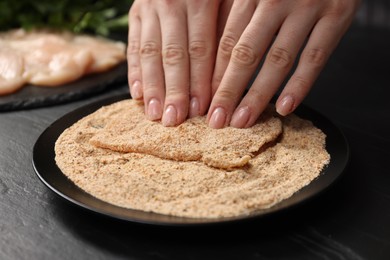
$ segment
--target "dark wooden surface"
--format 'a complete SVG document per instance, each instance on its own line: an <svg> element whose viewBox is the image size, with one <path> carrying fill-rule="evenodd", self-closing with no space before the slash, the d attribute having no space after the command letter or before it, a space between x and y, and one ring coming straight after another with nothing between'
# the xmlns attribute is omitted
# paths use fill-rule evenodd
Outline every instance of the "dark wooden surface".
<svg viewBox="0 0 390 260"><path fill-rule="evenodd" d="M32 167L32 148L40 133L59 117L85 104L127 91L126 85L80 101L43 108L0 113L0 259L311 259L390 259L390 82L390 32L386 29L356 28L350 30L331 59L305 103L327 116L344 131L351 148L351 162L343 177L329 190L308 203L281 214L249 222L212 227L184 228L157 227L118 221L99 216L76 207L56 196L37 178Z"/></svg>

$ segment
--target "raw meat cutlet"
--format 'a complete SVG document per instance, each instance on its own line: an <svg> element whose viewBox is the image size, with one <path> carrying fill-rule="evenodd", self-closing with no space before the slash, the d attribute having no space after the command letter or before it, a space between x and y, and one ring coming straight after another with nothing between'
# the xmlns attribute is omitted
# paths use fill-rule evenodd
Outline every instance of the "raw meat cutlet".
<svg viewBox="0 0 390 260"><path fill-rule="evenodd" d="M282 131L282 125L280 119L274 116L271 110L267 111L252 128L240 129L229 127L221 129L215 129L208 127L205 116L189 119L177 127L165 127L159 122L155 122L145 119L142 103L132 100L127 100L119 103L118 106L121 106L121 111L106 121L103 131L91 138L91 143L97 147L110 149L114 151L123 152L134 152L152 155L162 158L180 161L201 161L210 166L225 169L230 169L246 165L256 152L260 150L263 145L276 139Z"/></svg>
<svg viewBox="0 0 390 260"><path fill-rule="evenodd" d="M9 94L15 92L21 88L25 83L27 79L23 78L24 63L23 59L19 54L15 53L10 49L4 48L0 43L0 96L3 94Z"/></svg>
<svg viewBox="0 0 390 260"><path fill-rule="evenodd" d="M17 91L27 84L32 84L36 86L54 87L63 85L79 79L87 74L104 72L112 68L126 59L125 45L123 42L115 41L100 37L88 35L74 34L66 31L60 32L45 30L38 30L26 31L22 29L18 29L5 32L0 32L0 96L10 94Z"/></svg>

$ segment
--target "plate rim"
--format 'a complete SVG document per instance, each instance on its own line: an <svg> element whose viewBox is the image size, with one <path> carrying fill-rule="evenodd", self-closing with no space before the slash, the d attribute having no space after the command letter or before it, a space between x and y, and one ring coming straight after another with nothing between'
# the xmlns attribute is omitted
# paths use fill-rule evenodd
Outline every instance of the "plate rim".
<svg viewBox="0 0 390 260"><path fill-rule="evenodd" d="M76 122L80 119L102 107L127 98L131 98L129 93L109 97L87 104L67 113L56 120L45 129L38 137L33 147L33 151L32 162L35 173L44 185L57 195L72 204L88 210L95 213L116 219L131 222L164 226L186 226L203 225L227 223L250 220L271 215L277 213L299 206L317 197L325 191L341 177L348 165L350 160L350 148L346 137L339 127L326 117L315 110L303 104L298 107L295 113L299 116L310 120L327 135L327 149L331 156L330 162L321 172L319 176L306 186L295 193L290 197L267 209L259 210L247 215L242 215L230 217L216 218L194 218L171 216L157 213L125 208L103 201L91 195L83 190L66 177L58 167L55 162L54 146L57 139L62 132L68 127ZM329 136L338 140L330 140L333 142L338 141L338 147L328 147L329 140ZM48 178L48 174L61 179L58 183ZM47 164L55 172L47 173L42 168L48 167ZM44 162L42 162L42 148L45 148L44 153ZM75 191L77 196L69 193L68 189L74 193ZM343 151L335 149L342 147ZM337 153L339 154L335 159L334 156ZM63 183L65 177L68 180ZM90 200L95 204L91 205ZM338 168L336 164L341 164Z"/></svg>

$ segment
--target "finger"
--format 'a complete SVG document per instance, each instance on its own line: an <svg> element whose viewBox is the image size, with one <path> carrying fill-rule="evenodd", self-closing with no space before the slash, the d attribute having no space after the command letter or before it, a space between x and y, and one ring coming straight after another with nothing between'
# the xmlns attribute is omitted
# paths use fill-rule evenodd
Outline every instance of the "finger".
<svg viewBox="0 0 390 260"><path fill-rule="evenodd" d="M136 14L133 8L129 13L129 24L128 43L127 52L128 74L128 81L132 98L137 99L142 99L143 95L142 84L142 76L140 59L139 54L140 50L141 34L141 23L137 13Z"/></svg>
<svg viewBox="0 0 390 260"><path fill-rule="evenodd" d="M345 22L340 19L333 19L329 17L325 17L316 24L304 49L301 55L297 68L281 93L276 103L277 112L282 115L286 115L294 111L298 105L302 102L318 77L321 71L325 65L329 57L342 37L351 22Z"/></svg>
<svg viewBox="0 0 390 260"><path fill-rule="evenodd" d="M189 63L188 52L187 29L187 20L185 11L180 8L173 7L165 4L160 10L161 23L162 37L162 46L163 64L165 79L166 92L163 117L162 118L162 122L164 126L174 126L183 122L186 118L188 113L189 97Z"/></svg>
<svg viewBox="0 0 390 260"><path fill-rule="evenodd" d="M219 30L223 29L223 33L219 42L216 61L212 81L212 96L215 94L220 84L230 60L231 56L233 50L240 38L243 32L248 25L256 7L253 1L235 1L231 7L229 5L225 4L222 5L221 16L219 23L225 23L227 24L223 27L219 24ZM227 11L230 11L229 17L228 15ZM225 18L228 21L224 21Z"/></svg>
<svg viewBox="0 0 390 260"><path fill-rule="evenodd" d="M145 114L149 120L156 120L161 119L165 93L164 79L161 52L161 41L160 24L156 13L152 10L149 9L144 11L141 22L142 27L141 34L140 57L141 62L142 80L143 91L145 106Z"/></svg>
<svg viewBox="0 0 390 260"><path fill-rule="evenodd" d="M214 128L221 128L229 123L231 116L241 97L250 79L257 67L262 57L266 51L275 33L279 28L285 16L280 9L275 10L272 14L264 8L257 8L253 17L240 38L238 42L234 47L231 54L230 60L219 86L212 100L209 111L208 116L209 125ZM235 10L233 5L232 12ZM237 21L240 17L236 17Z"/></svg>
<svg viewBox="0 0 390 260"><path fill-rule="evenodd" d="M193 117L205 114L210 103L211 87L211 80L216 52L216 36L218 1L204 2L206 1L190 1L188 8L188 49L190 61L190 94L189 117Z"/></svg>
<svg viewBox="0 0 390 260"><path fill-rule="evenodd" d="M299 52L311 30L317 18L317 13L312 10L309 12L297 12L293 13L286 18L279 32L268 53L261 69L250 89L234 112L230 125L239 128L248 127L254 124L259 116L267 106L272 97L283 82L290 71Z"/></svg>

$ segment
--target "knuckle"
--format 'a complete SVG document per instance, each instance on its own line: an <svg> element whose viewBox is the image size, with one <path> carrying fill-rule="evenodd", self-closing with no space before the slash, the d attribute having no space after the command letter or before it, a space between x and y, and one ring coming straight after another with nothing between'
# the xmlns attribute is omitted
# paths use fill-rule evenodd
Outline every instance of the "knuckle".
<svg viewBox="0 0 390 260"><path fill-rule="evenodd" d="M260 1L260 3L265 5L266 7L270 8L274 8L278 7L282 4L283 4L284 1L282 0L264 0Z"/></svg>
<svg viewBox="0 0 390 260"><path fill-rule="evenodd" d="M210 48L206 42L207 41L194 41L189 43L189 54L190 58L195 59L204 59L210 56Z"/></svg>
<svg viewBox="0 0 390 260"><path fill-rule="evenodd" d="M319 48L314 48L303 52L303 60L309 64L310 64L316 67L322 67L326 62L328 56L327 52L323 49Z"/></svg>
<svg viewBox="0 0 390 260"><path fill-rule="evenodd" d="M158 82L153 82L145 81L147 82L143 82L142 87L143 85L143 90L145 94L145 95L150 96L154 95L157 92L161 90L163 86L162 85L157 83Z"/></svg>
<svg viewBox="0 0 390 260"><path fill-rule="evenodd" d="M138 40L132 40L128 42L127 53L130 54L139 54L140 49L140 45Z"/></svg>
<svg viewBox="0 0 390 260"><path fill-rule="evenodd" d="M306 93L307 91L311 86L311 84L309 80L303 76L301 75L294 75L291 80L292 80L292 85L294 89L294 92L299 93Z"/></svg>
<svg viewBox="0 0 390 260"><path fill-rule="evenodd" d="M256 102L261 104L268 103L269 99L269 98L264 91L261 91L260 89L253 87L248 91L248 93L247 95L251 97L252 100L256 100Z"/></svg>
<svg viewBox="0 0 390 260"><path fill-rule="evenodd" d="M186 90L184 90L178 86L170 86L170 87L166 89L166 96L167 100L173 100L183 102L188 101L189 97L189 92Z"/></svg>
<svg viewBox="0 0 390 260"><path fill-rule="evenodd" d="M163 63L169 65L175 65L180 63L184 61L186 57L186 53L185 49L181 46L176 44L168 44L163 51Z"/></svg>
<svg viewBox="0 0 390 260"><path fill-rule="evenodd" d="M275 66L284 69L289 68L291 67L293 62L293 58L291 54L287 49L279 47L275 47L271 49L268 55L268 61Z"/></svg>
<svg viewBox="0 0 390 260"><path fill-rule="evenodd" d="M134 67L133 69L132 67L132 70L128 72L128 75L129 81L133 81L129 79L139 79L141 74L141 72L138 68Z"/></svg>
<svg viewBox="0 0 390 260"><path fill-rule="evenodd" d="M160 47L157 43L152 41L148 41L147 43L146 41L140 49L140 56L143 58L158 56L160 55Z"/></svg>
<svg viewBox="0 0 390 260"><path fill-rule="evenodd" d="M218 6L219 2L220 1L210 0L191 0L190 3L192 7L194 7L195 10L201 10L199 9L212 6Z"/></svg>
<svg viewBox="0 0 390 260"><path fill-rule="evenodd" d="M334 18L336 21L341 19L342 18L347 19L351 19L351 17L356 10L359 5L359 1L353 0L334 0L332 6L331 4L326 13L325 14L329 17Z"/></svg>
<svg viewBox="0 0 390 260"><path fill-rule="evenodd" d="M348 1L344 1L346 0L342 1L333 1L333 6L332 10L334 14L339 15L346 14L344 13L348 12L349 6Z"/></svg>
<svg viewBox="0 0 390 260"><path fill-rule="evenodd" d="M299 2L299 6L302 8L307 8L311 10L313 10L313 8L316 8L320 6L322 2L323 3L324 3L323 0L302 0Z"/></svg>
<svg viewBox="0 0 390 260"><path fill-rule="evenodd" d="M234 89L225 87L227 88L222 88L218 89L218 91L216 95L218 95L218 99L223 101L230 102L235 99L237 95L236 91L234 91Z"/></svg>
<svg viewBox="0 0 390 260"><path fill-rule="evenodd" d="M176 1L174 0L163 0L163 1L166 5L170 5L174 3Z"/></svg>
<svg viewBox="0 0 390 260"><path fill-rule="evenodd" d="M136 1L135 3L131 5L131 7L128 12L128 16L130 17L134 16L138 16L138 15L140 8L138 3L140 3Z"/></svg>
<svg viewBox="0 0 390 260"><path fill-rule="evenodd" d="M129 70L140 70L140 61L137 59L133 57L128 57L127 61L128 69Z"/></svg>
<svg viewBox="0 0 390 260"><path fill-rule="evenodd" d="M257 62L256 62L258 58L253 48L247 45L241 44L234 46L231 56L232 61L242 66L251 67L256 66Z"/></svg>
<svg viewBox="0 0 390 260"><path fill-rule="evenodd" d="M177 99L181 100L187 98L188 98L188 91L183 89L178 86L173 86L171 85L170 87L166 89L166 94L167 98L168 96L172 98L173 96L177 101Z"/></svg>
<svg viewBox="0 0 390 260"><path fill-rule="evenodd" d="M237 41L236 41L235 37L228 35L223 35L220 41L219 47L222 54L228 57L230 57L231 54L235 46Z"/></svg>
<svg viewBox="0 0 390 260"><path fill-rule="evenodd" d="M138 12L138 10L136 6L136 4L133 4L130 9L129 8L128 15L129 17L136 16Z"/></svg>
<svg viewBox="0 0 390 260"><path fill-rule="evenodd" d="M164 0L162 1L166 6L171 7L172 7L178 3L178 1L176 0Z"/></svg>

